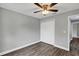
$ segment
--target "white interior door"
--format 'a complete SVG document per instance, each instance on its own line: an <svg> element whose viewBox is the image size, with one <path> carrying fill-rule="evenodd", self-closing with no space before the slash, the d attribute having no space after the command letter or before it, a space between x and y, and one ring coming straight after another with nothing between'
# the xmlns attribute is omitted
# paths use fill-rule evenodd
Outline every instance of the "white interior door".
<svg viewBox="0 0 79 59"><path fill-rule="evenodd" d="M55 32L54 34L55 30L54 32L55 26L55 24L54 19L53 21L49 21L43 22L41 24L41 41L42 41L49 44L54 44Z"/></svg>

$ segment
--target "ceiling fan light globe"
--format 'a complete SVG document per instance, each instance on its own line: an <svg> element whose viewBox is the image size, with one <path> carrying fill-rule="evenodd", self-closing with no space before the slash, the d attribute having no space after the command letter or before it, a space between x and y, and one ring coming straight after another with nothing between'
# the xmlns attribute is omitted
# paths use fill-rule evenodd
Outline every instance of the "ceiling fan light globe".
<svg viewBox="0 0 79 59"><path fill-rule="evenodd" d="M49 13L49 11L45 10L41 12L43 13L41 14L45 14L44 15Z"/></svg>

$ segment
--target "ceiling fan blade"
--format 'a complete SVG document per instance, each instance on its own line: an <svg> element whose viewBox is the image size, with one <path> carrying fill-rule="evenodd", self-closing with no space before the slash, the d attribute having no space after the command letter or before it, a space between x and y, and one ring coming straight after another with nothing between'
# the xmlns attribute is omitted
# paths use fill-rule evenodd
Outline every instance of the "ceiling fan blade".
<svg viewBox="0 0 79 59"><path fill-rule="evenodd" d="M35 5L41 8L43 7L38 3L34 3Z"/></svg>
<svg viewBox="0 0 79 59"><path fill-rule="evenodd" d="M58 3L51 3L50 6L51 7L57 4Z"/></svg>
<svg viewBox="0 0 79 59"><path fill-rule="evenodd" d="M33 12L33 13L37 13L42 11L40 10L38 11Z"/></svg>
<svg viewBox="0 0 79 59"><path fill-rule="evenodd" d="M58 10L50 9L47 11L58 12Z"/></svg>

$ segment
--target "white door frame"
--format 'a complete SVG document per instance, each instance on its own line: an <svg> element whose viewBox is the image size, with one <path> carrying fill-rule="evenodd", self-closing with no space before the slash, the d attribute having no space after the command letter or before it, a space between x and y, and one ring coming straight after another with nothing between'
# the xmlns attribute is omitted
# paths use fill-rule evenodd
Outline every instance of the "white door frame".
<svg viewBox="0 0 79 59"><path fill-rule="evenodd" d="M70 26L71 28L70 24L71 26L70 16L68 16L68 47L70 52Z"/></svg>
<svg viewBox="0 0 79 59"><path fill-rule="evenodd" d="M71 22L70 17L75 16L73 15L69 16L68 17L68 47L70 52L70 42L72 38L70 36L71 24ZM79 22L74 22L74 24L77 23L79 23ZM79 15L79 14L75 14L78 15Z"/></svg>

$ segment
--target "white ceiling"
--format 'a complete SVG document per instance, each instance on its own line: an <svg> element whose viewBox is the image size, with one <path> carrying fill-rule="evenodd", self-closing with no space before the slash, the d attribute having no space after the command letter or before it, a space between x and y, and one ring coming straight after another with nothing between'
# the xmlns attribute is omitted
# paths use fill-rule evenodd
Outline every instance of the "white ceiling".
<svg viewBox="0 0 79 59"><path fill-rule="evenodd" d="M56 5L54 7L59 10L57 13L51 13L45 16L44 16L40 13L42 12L34 14L33 12L39 10L39 7L38 7L32 3L0 3L0 7L1 7L11 10L24 14L30 16L35 17L40 19L51 16L59 14L73 10L78 9L79 9L79 3L59 3Z"/></svg>

